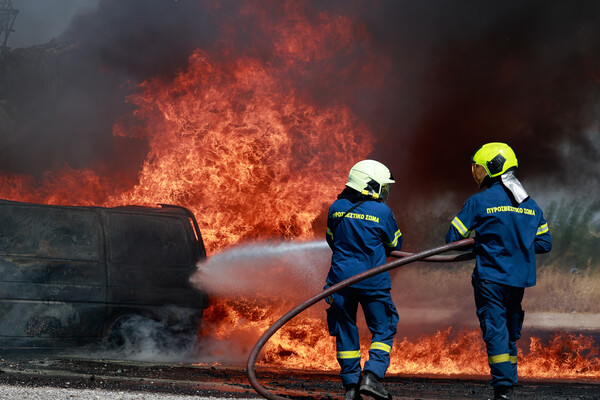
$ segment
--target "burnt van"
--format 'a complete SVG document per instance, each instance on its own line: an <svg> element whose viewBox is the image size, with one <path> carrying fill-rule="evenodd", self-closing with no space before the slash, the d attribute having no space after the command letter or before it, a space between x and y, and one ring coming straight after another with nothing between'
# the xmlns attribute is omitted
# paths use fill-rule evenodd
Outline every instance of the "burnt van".
<svg viewBox="0 0 600 400"><path fill-rule="evenodd" d="M173 326L197 328L206 304L206 295L193 287L189 281L198 261L207 258L198 224L193 214L186 208L168 205L153 207L126 206L113 208L46 205L0 200L0 347L34 347L77 346L99 340L113 334L120 321L133 316L166 322L165 327Z"/></svg>

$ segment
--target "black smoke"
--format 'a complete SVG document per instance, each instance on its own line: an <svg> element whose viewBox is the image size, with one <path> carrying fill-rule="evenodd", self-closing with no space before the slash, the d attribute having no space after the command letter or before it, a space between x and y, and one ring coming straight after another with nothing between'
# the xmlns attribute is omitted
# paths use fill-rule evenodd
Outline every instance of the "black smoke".
<svg viewBox="0 0 600 400"><path fill-rule="evenodd" d="M514 148L521 164L520 176L528 181L597 186L599 174L588 168L584 177L574 176L572 168L593 166L598 156L597 116L600 79L600 3L593 1L570 3L559 1L510 1L496 2L466 1L323 1L283 2L277 1L101 0L97 9L77 17L57 40L36 53L31 49L14 49L0 70L5 122L0 124L0 171L38 175L65 163L77 168L102 168L134 176L147 152L144 138L114 138L112 124L132 114L125 98L137 84L148 79L170 79L186 67L188 56L198 47L219 58L251 56L270 64L282 63L273 47L277 37L263 22L280 22L289 7L295 7L314 23L325 13L347 17L360 38L351 49L335 50L327 60L306 61L297 71L287 70L289 85L318 105L346 104L375 134L373 157L389 165L398 180L403 200L451 191L467 196L474 188L469 176L469 159L474 150L487 141L506 141ZM380 70L374 69L377 80L364 77L366 60L381 60ZM248 7L259 9L259 13L247 13ZM230 50L222 51L225 39Z"/></svg>

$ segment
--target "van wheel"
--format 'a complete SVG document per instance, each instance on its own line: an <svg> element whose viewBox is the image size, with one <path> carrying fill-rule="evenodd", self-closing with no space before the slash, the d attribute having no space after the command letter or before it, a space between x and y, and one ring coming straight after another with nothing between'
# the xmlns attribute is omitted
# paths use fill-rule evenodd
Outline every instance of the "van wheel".
<svg viewBox="0 0 600 400"><path fill-rule="evenodd" d="M105 343L108 350L115 350L130 355L144 353L157 353L180 351L183 349L191 349L197 340L195 331L190 325L182 324L171 326L160 321L144 316L132 314L128 314L121 317L114 322L109 331L106 337Z"/></svg>
<svg viewBox="0 0 600 400"><path fill-rule="evenodd" d="M115 350L119 350L126 349L134 351L139 350L148 339L148 332L152 330L150 327L157 326L158 322L150 318L134 314L129 314L118 318L112 325L106 337L105 341L108 349Z"/></svg>

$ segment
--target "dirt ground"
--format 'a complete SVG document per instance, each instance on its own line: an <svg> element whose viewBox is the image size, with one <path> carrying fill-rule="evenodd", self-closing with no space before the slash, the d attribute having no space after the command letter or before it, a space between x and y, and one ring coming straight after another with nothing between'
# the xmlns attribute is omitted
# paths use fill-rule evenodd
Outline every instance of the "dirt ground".
<svg viewBox="0 0 600 400"><path fill-rule="evenodd" d="M73 357L62 355L4 355L0 361L0 384L24 387L51 387L77 389L96 389L144 393L158 393L226 398L261 398L249 384L245 369L240 366L216 366L175 363L158 363ZM487 399L492 395L487 381L466 377L459 379L449 379L425 377L390 376L384 381L395 399ZM295 399L342 399L342 390L338 376L331 372L278 370L257 368L256 374L262 385L279 395ZM554 382L524 381L515 390L518 399L544 400L573 399L585 400L600 399L600 382Z"/></svg>

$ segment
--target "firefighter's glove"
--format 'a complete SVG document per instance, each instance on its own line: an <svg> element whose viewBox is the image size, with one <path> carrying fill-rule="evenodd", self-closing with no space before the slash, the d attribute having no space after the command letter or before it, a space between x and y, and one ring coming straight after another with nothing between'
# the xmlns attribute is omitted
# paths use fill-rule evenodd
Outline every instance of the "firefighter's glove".
<svg viewBox="0 0 600 400"><path fill-rule="evenodd" d="M334 307L336 307L342 309L344 304L344 297L338 293L333 293L325 298L326 303Z"/></svg>

